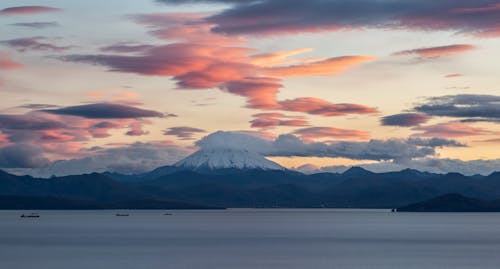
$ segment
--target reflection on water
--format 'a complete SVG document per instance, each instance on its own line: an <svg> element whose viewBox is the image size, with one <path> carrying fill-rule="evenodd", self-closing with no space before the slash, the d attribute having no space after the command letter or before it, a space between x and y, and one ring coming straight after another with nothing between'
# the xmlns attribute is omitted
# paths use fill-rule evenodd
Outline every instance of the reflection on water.
<svg viewBox="0 0 500 269"><path fill-rule="evenodd" d="M391 213L386 210L371 210L243 209L220 211L38 211L40 218L20 218L20 214L32 212L0 211L0 268L48 268L53 269L124 268L205 268L352 268L498 268L500 261L500 214L494 213L441 214L435 213ZM116 216L117 213L130 216Z"/></svg>

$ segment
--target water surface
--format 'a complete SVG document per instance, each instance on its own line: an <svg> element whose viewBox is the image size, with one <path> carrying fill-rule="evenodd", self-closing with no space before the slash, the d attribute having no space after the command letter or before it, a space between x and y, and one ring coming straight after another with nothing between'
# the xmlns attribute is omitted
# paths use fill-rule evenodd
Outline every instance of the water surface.
<svg viewBox="0 0 500 269"><path fill-rule="evenodd" d="M274 209L235 209L223 211L168 211L174 215L163 215L166 211L36 211L42 216L37 219L19 218L24 211L0 211L0 268L98 269L179 268L233 268L345 268L350 269L371 268L500 268L500 213L391 213L386 210ZM116 212L128 212L130 217L115 217Z"/></svg>

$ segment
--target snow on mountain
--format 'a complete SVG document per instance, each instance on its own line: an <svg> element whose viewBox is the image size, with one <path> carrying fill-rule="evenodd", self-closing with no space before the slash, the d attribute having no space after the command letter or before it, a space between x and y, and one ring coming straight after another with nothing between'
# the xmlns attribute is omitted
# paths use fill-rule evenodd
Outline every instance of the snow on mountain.
<svg viewBox="0 0 500 269"><path fill-rule="evenodd" d="M233 168L234 169L251 169L274 170L284 170L285 168L278 164L265 158L257 153L242 149L214 148L207 149L202 149L196 152L175 164L175 166L191 170L212 170Z"/></svg>

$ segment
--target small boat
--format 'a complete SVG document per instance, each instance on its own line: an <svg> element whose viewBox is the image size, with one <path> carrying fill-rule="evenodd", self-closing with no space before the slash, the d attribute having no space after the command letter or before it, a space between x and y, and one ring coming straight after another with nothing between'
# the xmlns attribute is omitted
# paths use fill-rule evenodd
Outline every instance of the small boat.
<svg viewBox="0 0 500 269"><path fill-rule="evenodd" d="M165 213L162 215L174 215L171 213Z"/></svg>
<svg viewBox="0 0 500 269"><path fill-rule="evenodd" d="M24 218L39 218L40 216L40 215L36 213L33 213L29 214L23 214L19 217Z"/></svg>
<svg viewBox="0 0 500 269"><path fill-rule="evenodd" d="M116 216L129 216L129 214L125 213L117 213Z"/></svg>

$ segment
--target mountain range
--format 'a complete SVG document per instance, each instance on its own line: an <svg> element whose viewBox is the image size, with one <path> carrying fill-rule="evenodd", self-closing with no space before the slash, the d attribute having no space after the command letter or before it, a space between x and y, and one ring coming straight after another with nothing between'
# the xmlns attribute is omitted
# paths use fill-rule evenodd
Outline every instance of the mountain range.
<svg viewBox="0 0 500 269"><path fill-rule="evenodd" d="M343 173L323 173L308 175L288 170L240 169L229 168L200 171L187 170L177 166L160 167L148 173L136 175L125 175L113 173L98 173L43 179L26 176L17 176L0 171L0 196L50 197L75 200L96 201L107 203L146 200L180 202L208 207L320 207L373 208L395 208L449 193L457 193L479 199L493 200L500 198L500 173L496 172L488 176L465 176L457 173L435 174L408 169L397 172L374 173L355 166Z"/></svg>
<svg viewBox="0 0 500 269"><path fill-rule="evenodd" d="M229 150L201 150L172 166L164 166L143 174L127 175L109 172L46 178L36 178L29 176L18 176L0 171L0 196L13 205L20 197L36 199L46 198L45 204L54 204L55 199L67 199L61 203L100 208L157 208L162 206L168 208L287 207L303 207L310 208L331 207L354 208L396 208L450 193L455 193L478 199L492 200L500 198L500 171L487 175L466 176L456 173L436 174L409 169L396 172L374 173L359 167L353 167L342 173L329 173L305 174L287 169L259 155L250 152Z"/></svg>

